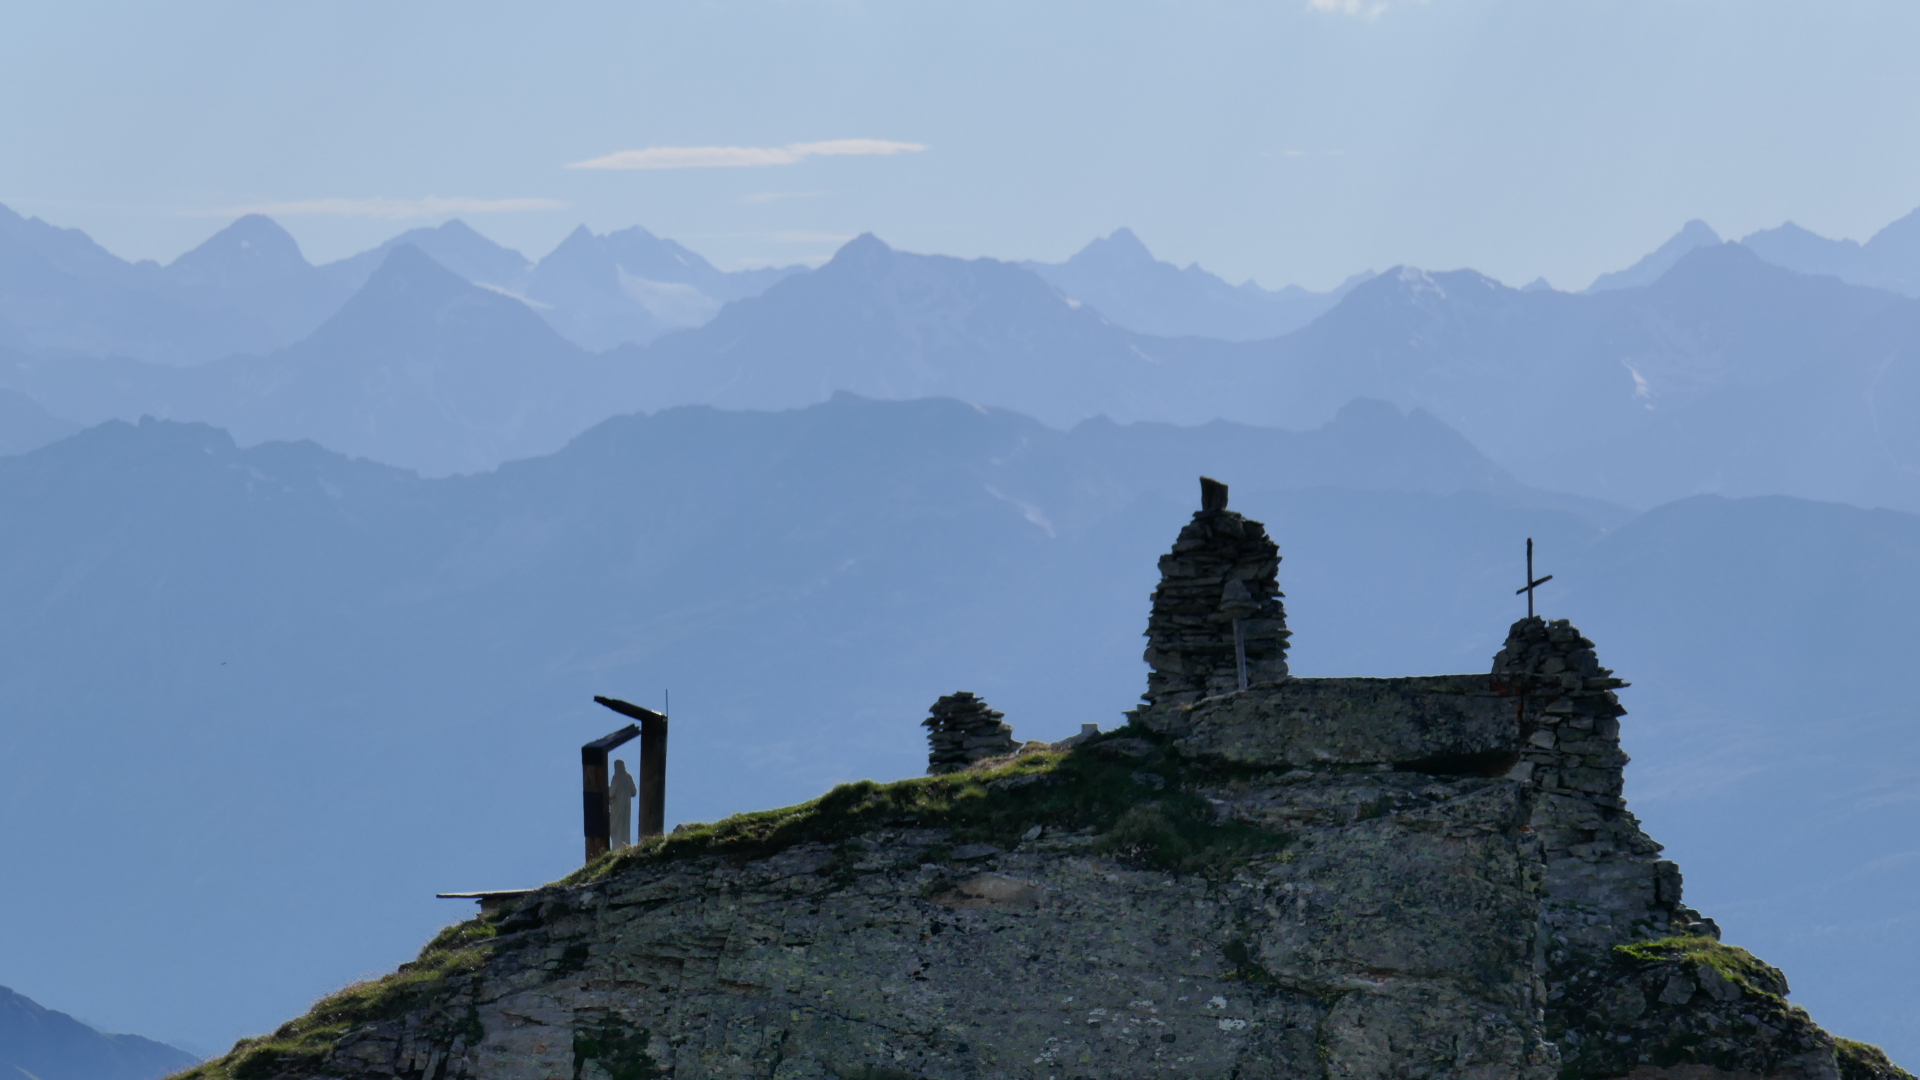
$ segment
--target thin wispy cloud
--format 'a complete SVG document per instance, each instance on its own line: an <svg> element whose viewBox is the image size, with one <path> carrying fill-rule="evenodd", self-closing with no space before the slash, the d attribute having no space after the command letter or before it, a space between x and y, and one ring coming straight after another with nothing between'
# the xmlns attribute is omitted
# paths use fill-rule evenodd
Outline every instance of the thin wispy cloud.
<svg viewBox="0 0 1920 1080"><path fill-rule="evenodd" d="M693 168L724 168L763 167L795 164L813 157L860 156L887 156L925 151L927 145L874 139L844 139L819 142L790 144L779 147L710 146L704 147L654 147L624 151L566 165L571 169L650 170Z"/></svg>
<svg viewBox="0 0 1920 1080"><path fill-rule="evenodd" d="M1309 10L1375 20L1390 6L1388 0L1308 0ZM1424 2L1424 0L1413 0L1413 2Z"/></svg>
<svg viewBox="0 0 1920 1080"><path fill-rule="evenodd" d="M330 198L257 203L185 212L183 216L204 217L227 217L257 214L272 216L321 216L354 217L398 220L454 214L478 214L546 211L564 209L567 203L547 198L488 199L429 196L417 199L366 198Z"/></svg>

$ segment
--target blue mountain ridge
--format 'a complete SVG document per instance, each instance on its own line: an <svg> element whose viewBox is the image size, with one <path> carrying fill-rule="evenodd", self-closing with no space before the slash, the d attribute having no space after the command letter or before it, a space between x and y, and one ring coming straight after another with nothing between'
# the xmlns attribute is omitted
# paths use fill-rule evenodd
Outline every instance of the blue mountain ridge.
<svg viewBox="0 0 1920 1080"><path fill-rule="evenodd" d="M1429 272L1401 267L1358 286L1310 326L1273 341L1238 343L1134 334L1011 263L899 253L870 235L851 242L825 266L728 305L707 325L596 355L574 348L511 296L467 284L429 259L407 257L307 341L262 358L235 358L187 371L130 361L21 359L0 367L0 383L30 395L53 414L85 423L147 414L226 425L244 441L301 438L435 475L491 468L505 460L549 451L604 417L689 404L782 409L823 401L839 390L882 399L951 396L1014 409L1061 428L1094 416L1193 424L1215 419L1299 428L1324 423L1346 402L1365 396L1431 412L1528 484L1643 508L1693 494L1780 494L1920 510L1920 412L1906 400L1920 393L1914 300L1774 267L1735 243L1692 248L1653 284L1580 295L1511 289L1472 271Z"/></svg>
<svg viewBox="0 0 1920 1080"><path fill-rule="evenodd" d="M1270 291L1249 280L1236 287L1192 263L1183 269L1157 259L1131 229L1122 228L1103 238L1097 238L1063 263L1049 264L1031 261L1020 263L1071 299L1087 303L1115 324L1140 333L1164 337L1199 336L1231 341L1257 340L1282 336L1305 325L1337 303L1352 287L1374 276L1370 271L1354 274L1332 290L1319 294L1293 285Z"/></svg>
<svg viewBox="0 0 1920 1080"><path fill-rule="evenodd" d="M75 229L60 229L0 206L0 345L36 357L120 358L175 365L201 364L240 354L262 355L309 336L363 286L396 247L413 246L470 282L527 301L573 342L595 349L649 340L670 329L700 324L727 301L753 294L802 267L721 272L691 250L636 227L600 237L582 228L538 264L487 239L457 219L436 227L409 230L368 251L318 268L308 262L291 235L265 215L243 215L168 265L124 262Z"/></svg>

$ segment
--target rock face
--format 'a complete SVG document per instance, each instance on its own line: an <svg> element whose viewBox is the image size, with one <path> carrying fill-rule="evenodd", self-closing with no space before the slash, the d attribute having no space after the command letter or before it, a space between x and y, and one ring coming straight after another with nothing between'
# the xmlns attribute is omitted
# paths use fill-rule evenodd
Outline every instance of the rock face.
<svg viewBox="0 0 1920 1080"><path fill-rule="evenodd" d="M929 735L929 775L959 771L981 761L1011 753L1017 748L1012 727L1003 721L1003 714L993 709L971 692L961 691L940 698L931 706L929 717L921 722Z"/></svg>
<svg viewBox="0 0 1920 1080"><path fill-rule="evenodd" d="M199 1074L230 1079L502 1080L692 1078L1284 1077L1305 1080L1749 1080L1913 1080L1872 1048L1835 1039L1789 1002L1782 973L1719 941L1717 927L1682 904L1681 875L1624 807L1617 681L1570 623L1519 620L1488 674L1396 679L1306 679L1275 676L1271 651L1250 688L1218 690L1220 627L1208 617L1156 642L1205 660L1205 687L1156 675L1148 701L1122 730L891 785L849 784L806 806L701 826L609 856L504 912L451 928L392 977L343 991L265 1039L245 1041ZM1169 556L1154 618L1197 582L1252 581L1248 594L1272 598L1272 546L1257 525L1225 517L1223 490L1182 534L1210 563ZM1001 718L971 694L942 697L928 723L939 770L984 747L966 744Z"/></svg>
<svg viewBox="0 0 1920 1080"><path fill-rule="evenodd" d="M1287 626L1276 580L1281 556L1262 524L1227 509L1228 486L1202 478L1203 507L1182 530L1171 552L1159 561L1163 579L1153 594L1145 659L1151 669L1144 699L1148 704L1186 702L1237 690L1242 686L1241 654L1245 654L1245 684L1265 684L1286 678Z"/></svg>

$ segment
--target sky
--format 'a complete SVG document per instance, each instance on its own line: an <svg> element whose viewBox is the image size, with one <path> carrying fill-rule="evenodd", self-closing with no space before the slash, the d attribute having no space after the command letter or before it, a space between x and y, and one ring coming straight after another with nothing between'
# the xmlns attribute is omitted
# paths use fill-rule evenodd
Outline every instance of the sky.
<svg viewBox="0 0 1920 1080"><path fill-rule="evenodd" d="M14 8L0 50L0 204L88 232L119 255L169 261L245 210L271 212L318 262L347 256L403 229L457 217L537 259L580 222L600 232L636 224L682 241L726 267L822 261L845 239L869 230L905 250L1055 261L1124 224L1162 257L1270 286L1328 287L1362 268L1469 266L1516 285L1543 275L1564 289L1630 263L1697 216L1731 238L1790 220L1827 235L1860 238L1920 205L1920 71L1906 55L1920 28L1915 0L1056 0L700 0L534 4L474 1L72 3Z"/></svg>

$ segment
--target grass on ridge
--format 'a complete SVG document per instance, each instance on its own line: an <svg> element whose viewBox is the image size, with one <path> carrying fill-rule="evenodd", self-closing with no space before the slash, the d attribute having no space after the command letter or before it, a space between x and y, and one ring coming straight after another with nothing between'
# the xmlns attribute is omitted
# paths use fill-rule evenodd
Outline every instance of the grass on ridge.
<svg viewBox="0 0 1920 1080"><path fill-rule="evenodd" d="M1250 857L1284 849L1288 837L1236 823L1215 824L1211 805L1187 786L1216 776L1203 767L1155 752L1142 759L1103 751L1100 744L1125 737L1136 750L1145 732L1127 727L1071 750L1036 750L963 772L880 783L865 780L838 786L819 798L791 807L736 815L718 822L695 825L599 858L556 884L581 885L646 865L708 855L761 858L802 843L839 844L882 827L945 828L953 845L984 842L1011 847L1033 826L1094 831L1100 851L1130 862L1175 873L1224 874ZM398 1017L440 995L448 980L480 969L492 954L498 919L475 918L443 929L414 960L381 979L355 983L320 1000L305 1014L266 1036L240 1040L228 1054L178 1074L177 1080L264 1080L295 1067L317 1067L331 1046L356 1026ZM482 1036L476 1015L453 1019L473 1042Z"/></svg>
<svg viewBox="0 0 1920 1080"><path fill-rule="evenodd" d="M437 995L448 978L479 970L492 951L487 942L497 934L493 922L477 918L444 928L414 959L381 979L356 982L319 1000L306 1014L282 1025L268 1036L240 1039L224 1057L212 1059L176 1075L176 1080L266 1080L295 1065L318 1064L335 1042L357 1025L395 1018ZM479 1037L477 1017L458 1020L455 1026L470 1025L469 1042Z"/></svg>
<svg viewBox="0 0 1920 1080"><path fill-rule="evenodd" d="M1143 731L1129 726L1071 750L1033 750L997 763L960 772L884 783L861 781L840 785L819 798L795 806L735 815L714 823L695 825L599 858L560 882L564 886L600 880L636 865L714 854L761 858L804 842L835 844L886 826L950 829L953 844L986 842L1010 846L1035 824L1052 829L1093 829L1104 852L1170 872L1214 874L1227 871L1253 854L1281 850L1287 837L1236 823L1214 824L1212 806L1187 787L1212 775L1193 763L1158 755L1141 760L1102 751L1102 744L1122 739L1137 743Z"/></svg>

